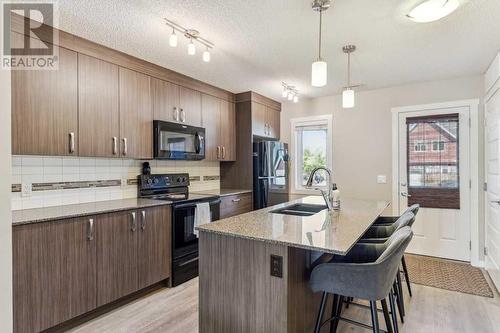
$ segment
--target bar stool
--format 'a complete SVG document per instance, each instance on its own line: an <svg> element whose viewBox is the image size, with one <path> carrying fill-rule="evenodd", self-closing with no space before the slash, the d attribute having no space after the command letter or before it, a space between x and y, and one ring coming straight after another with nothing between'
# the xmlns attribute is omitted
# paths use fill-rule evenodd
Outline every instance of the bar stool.
<svg viewBox="0 0 500 333"><path fill-rule="evenodd" d="M394 293L392 288L399 271L399 265L401 258L413 235L410 227L404 227L397 230L384 244L358 244L345 256L336 256L328 263L320 264L312 270L309 283L313 292L323 292L314 332L318 333L323 326L330 322L331 332L335 332L339 321L343 320L366 328L372 328L374 333L386 332L380 329L378 320L377 301L381 301L388 332L398 332L394 301ZM344 297L350 297L368 300L370 304L372 326L341 317L341 307ZM331 318L323 322L323 317L329 293L334 295ZM390 322L386 299L388 295L391 307L392 323Z"/></svg>
<svg viewBox="0 0 500 333"><path fill-rule="evenodd" d="M399 216L381 216L377 218L373 225L375 226L378 225L385 225L395 223L399 217L405 213L410 211L416 216L420 208L420 204L413 204L413 205L407 208L404 213Z"/></svg>

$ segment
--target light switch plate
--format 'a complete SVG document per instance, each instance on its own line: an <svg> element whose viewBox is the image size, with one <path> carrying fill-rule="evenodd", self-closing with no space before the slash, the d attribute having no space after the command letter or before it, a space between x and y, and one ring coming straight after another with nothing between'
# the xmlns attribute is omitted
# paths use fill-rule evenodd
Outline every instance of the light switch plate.
<svg viewBox="0 0 500 333"><path fill-rule="evenodd" d="M385 184L387 183L387 179L386 175L378 175L377 178L377 183L380 184Z"/></svg>
<svg viewBox="0 0 500 333"><path fill-rule="evenodd" d="M121 181L121 188L125 188L127 185L127 178L122 178Z"/></svg>
<svg viewBox="0 0 500 333"><path fill-rule="evenodd" d="M21 190L21 196L24 197L31 197L32 195L32 183L22 183Z"/></svg>

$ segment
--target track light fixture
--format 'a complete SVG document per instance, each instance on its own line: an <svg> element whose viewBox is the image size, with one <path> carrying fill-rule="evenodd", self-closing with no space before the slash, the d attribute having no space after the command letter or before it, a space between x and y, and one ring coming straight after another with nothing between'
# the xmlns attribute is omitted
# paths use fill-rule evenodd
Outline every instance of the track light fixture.
<svg viewBox="0 0 500 333"><path fill-rule="evenodd" d="M199 43L206 47L206 50L202 53L202 58L204 62L210 62L211 56L210 49L215 46L213 43L202 37L198 31L194 29L187 29L183 27L172 21L164 18L166 25L172 28L172 32L169 38L169 45L172 47L176 47L178 44L178 37L176 32L180 32L189 42L187 47L187 51L188 55L196 55L196 47L195 42Z"/></svg>
<svg viewBox="0 0 500 333"><path fill-rule="evenodd" d="M289 85L284 82L282 82L282 86L283 88L282 93L282 97L288 99L286 100L292 101L295 103L299 102L298 91L294 86Z"/></svg>

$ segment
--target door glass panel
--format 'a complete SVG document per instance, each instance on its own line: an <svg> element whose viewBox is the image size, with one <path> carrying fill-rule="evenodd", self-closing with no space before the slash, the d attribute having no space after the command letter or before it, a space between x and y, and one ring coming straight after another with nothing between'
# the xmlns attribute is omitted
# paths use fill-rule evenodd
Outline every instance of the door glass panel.
<svg viewBox="0 0 500 333"><path fill-rule="evenodd" d="M421 117L407 118L407 138L408 184L409 204L419 203L422 207L437 208L460 208L459 177L459 114L449 114Z"/></svg>

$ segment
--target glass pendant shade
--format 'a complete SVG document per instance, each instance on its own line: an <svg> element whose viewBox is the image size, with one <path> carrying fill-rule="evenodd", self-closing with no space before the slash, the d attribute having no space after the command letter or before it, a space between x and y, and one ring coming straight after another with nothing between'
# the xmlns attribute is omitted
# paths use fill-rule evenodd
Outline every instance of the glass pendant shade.
<svg viewBox="0 0 500 333"><path fill-rule="evenodd" d="M319 60L312 64L311 81L312 86L317 87L321 87L326 86L327 82L327 64L325 61Z"/></svg>
<svg viewBox="0 0 500 333"><path fill-rule="evenodd" d="M294 95L292 95L294 94L290 92L288 95L287 99L290 101L293 100Z"/></svg>
<svg viewBox="0 0 500 333"><path fill-rule="evenodd" d="M296 103L298 102L298 96L294 96L293 98L293 102Z"/></svg>
<svg viewBox="0 0 500 333"><path fill-rule="evenodd" d="M178 38L176 34L174 33L176 32L172 32L172 33L169 38L169 45L172 47L177 47L178 42Z"/></svg>
<svg viewBox="0 0 500 333"><path fill-rule="evenodd" d="M203 53L203 61L206 62L210 62L210 55L211 57L209 50L205 50Z"/></svg>
<svg viewBox="0 0 500 333"><path fill-rule="evenodd" d="M282 97L285 98L288 96L288 91L285 87L282 92Z"/></svg>
<svg viewBox="0 0 500 333"><path fill-rule="evenodd" d="M421 23L433 22L443 18L449 15L458 8L459 4L459 0L428 0L413 8L407 16L413 21Z"/></svg>
<svg viewBox="0 0 500 333"><path fill-rule="evenodd" d="M351 89L351 88L347 88L343 90L342 98L342 102L343 108L353 108L355 105L355 95L354 90Z"/></svg>
<svg viewBox="0 0 500 333"><path fill-rule="evenodd" d="M188 45L188 54L191 55L195 55L196 53L196 48L193 42L191 41Z"/></svg>

